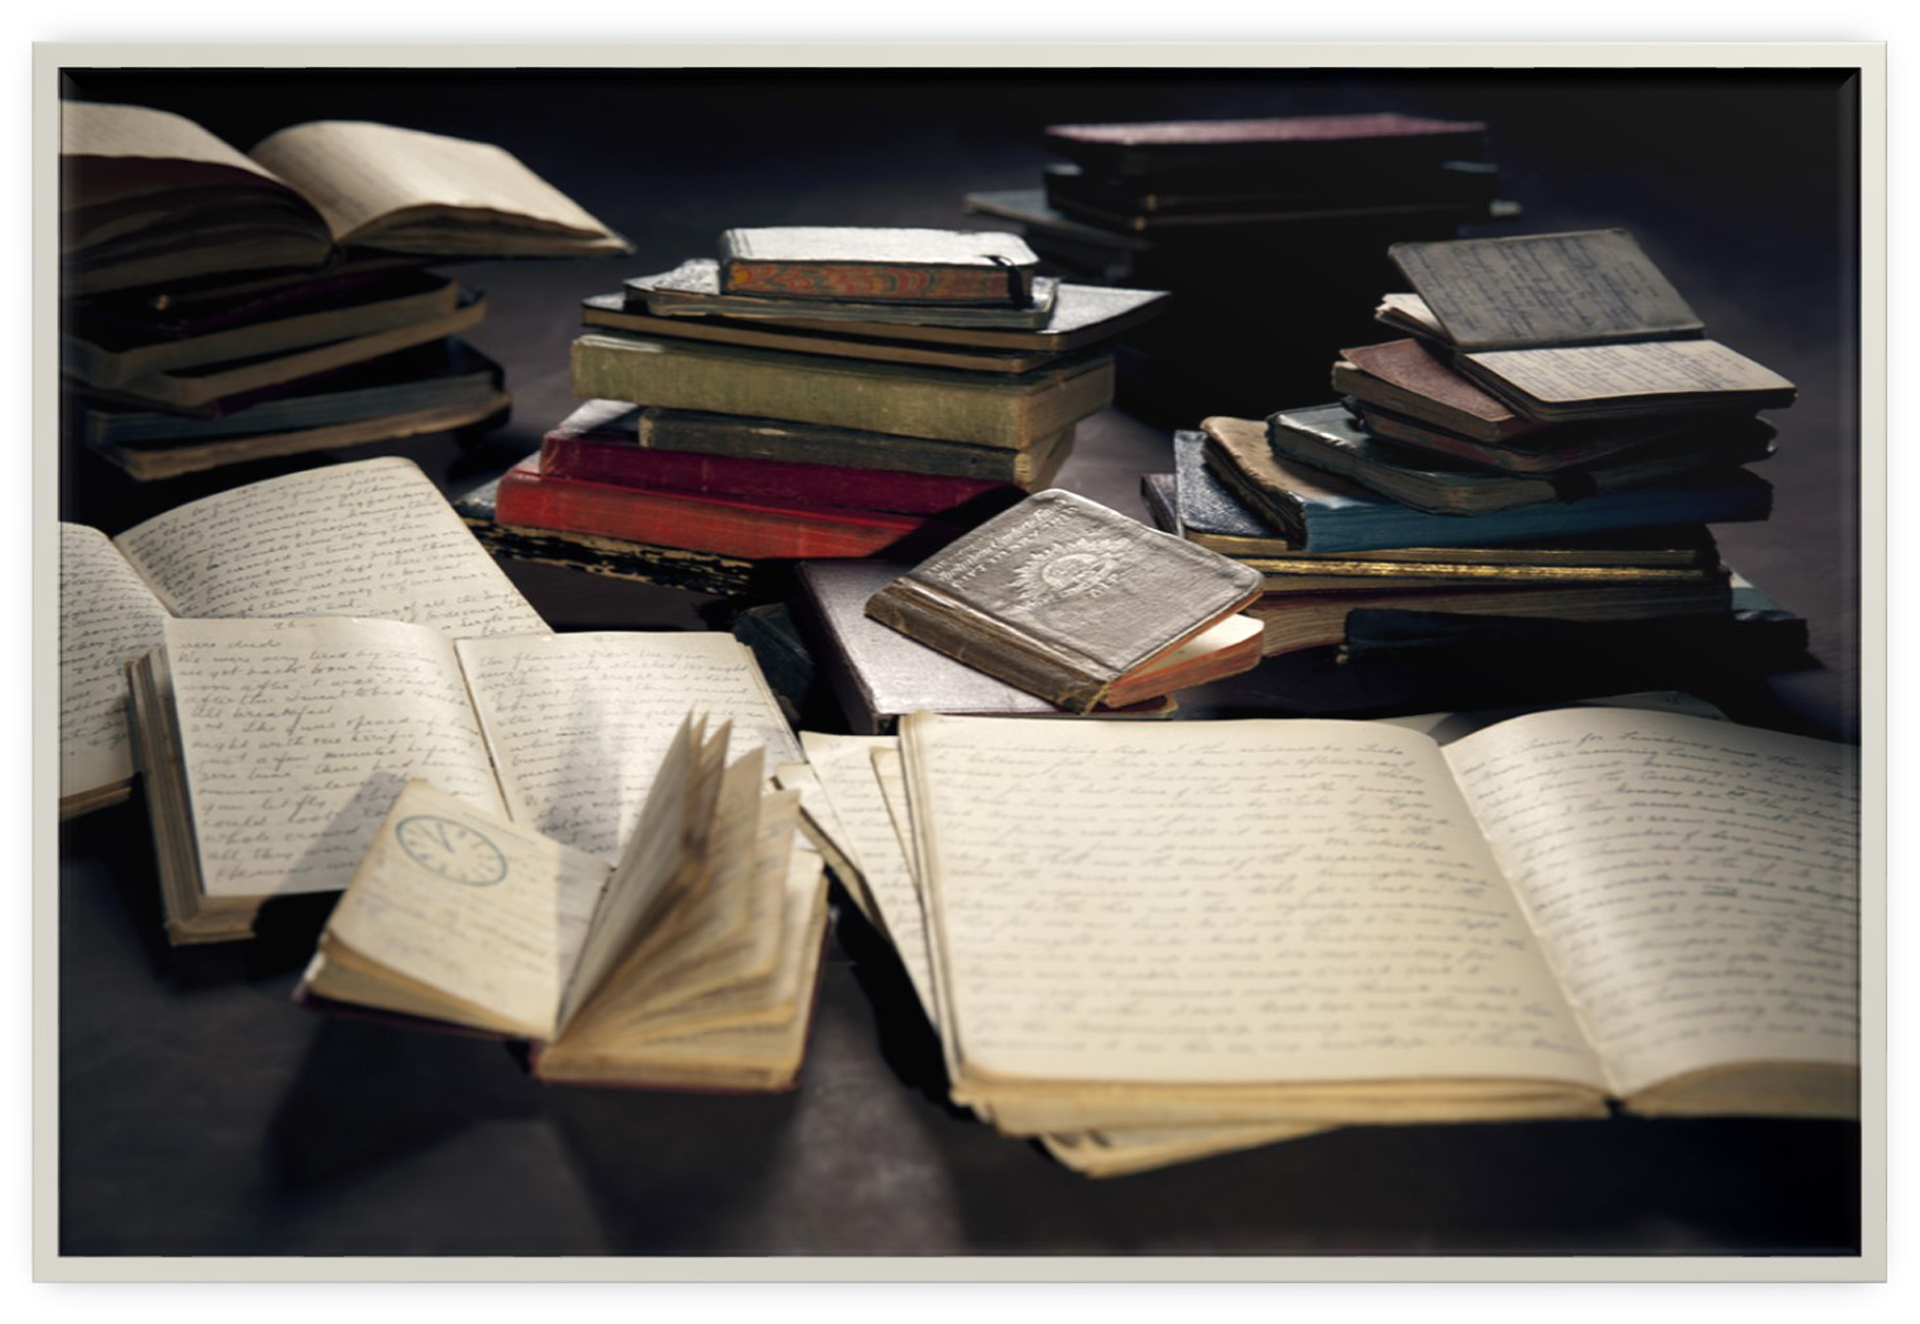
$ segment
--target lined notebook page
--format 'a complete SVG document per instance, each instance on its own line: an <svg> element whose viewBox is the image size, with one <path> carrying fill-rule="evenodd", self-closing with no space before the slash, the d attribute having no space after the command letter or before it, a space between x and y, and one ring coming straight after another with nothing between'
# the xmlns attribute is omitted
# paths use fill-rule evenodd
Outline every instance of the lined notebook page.
<svg viewBox="0 0 1920 1324"><path fill-rule="evenodd" d="M503 816L505 807L449 643L434 630L395 622L338 619L249 621L175 620L165 624L165 640L206 893L213 896L255 896L335 890L345 887L406 779L419 777L485 812Z"/></svg>
<svg viewBox="0 0 1920 1324"><path fill-rule="evenodd" d="M1760 1059L1848 1064L1858 1062L1858 755L1849 747L1674 714L1583 709L1516 719L1455 742L1445 752L1605 1057L1616 1093L1628 1094L1683 1071Z"/></svg>
<svg viewBox="0 0 1920 1324"><path fill-rule="evenodd" d="M126 663L160 645L167 616L165 608L100 531L81 524L60 524L60 729L61 751L60 793L63 797L124 781L134 772L127 709Z"/></svg>
<svg viewBox="0 0 1920 1324"><path fill-rule="evenodd" d="M458 649L473 699L498 763L514 819L577 849L612 860L626 840L667 749L690 710L706 716L709 730L731 721L730 758L761 748L775 764L803 757L751 653L732 636L713 632L645 633L621 632L461 641Z"/></svg>
<svg viewBox="0 0 1920 1324"><path fill-rule="evenodd" d="M914 715L903 733L916 835L924 840L929 921L941 950L959 1054L970 1070L1016 1078L1186 1082L1334 1081L1418 1077L1525 1077L1599 1085L1598 1068L1433 743L1414 732L1345 722L1255 721L1141 727Z"/></svg>
<svg viewBox="0 0 1920 1324"><path fill-rule="evenodd" d="M347 615L391 619L435 627L453 637L548 632L548 627L469 531L431 481L409 459L386 457L301 472L225 492L176 508L121 535L115 542L177 616L205 618Z"/></svg>

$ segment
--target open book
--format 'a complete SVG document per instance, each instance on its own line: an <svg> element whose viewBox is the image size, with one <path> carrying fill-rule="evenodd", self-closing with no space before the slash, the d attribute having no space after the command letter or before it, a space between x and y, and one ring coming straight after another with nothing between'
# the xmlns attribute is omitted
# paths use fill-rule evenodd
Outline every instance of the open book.
<svg viewBox="0 0 1920 1324"><path fill-rule="evenodd" d="M729 730L689 719L667 745L630 840L613 864L415 780L403 787L331 917L296 997L351 1004L532 1041L534 1074L553 1081L720 1089L774 1089L791 1085L801 1062L827 917L820 857L795 845L796 793L769 793L758 748L727 764Z"/></svg>
<svg viewBox="0 0 1920 1324"><path fill-rule="evenodd" d="M1443 746L1421 732L1369 722L1250 721L1151 727L910 716L901 739L932 991L954 1096L1014 1135L1157 1128L1488 1120L1604 1115L1610 1099L1643 1114L1857 1115L1857 766L1849 748L1669 713L1573 708L1511 719Z"/></svg>
<svg viewBox="0 0 1920 1324"><path fill-rule="evenodd" d="M691 704L733 725L738 745L766 748L777 759L797 756L792 736L749 651L730 636L711 633L520 635L451 640L441 631L400 622L342 618L166 621L163 646L132 667L139 761L147 782L169 937L177 943L247 938L262 904L277 896L344 889L405 780L418 777L476 808L608 861L619 856L675 727Z"/></svg>
<svg viewBox="0 0 1920 1324"><path fill-rule="evenodd" d="M90 526L61 524L61 809L63 817L124 799L134 772L126 716L126 663L158 646L168 617L373 616L431 626L453 637L543 632L549 628L472 535L431 481L412 461L397 456L326 467L259 482L182 505L111 539Z"/></svg>
<svg viewBox="0 0 1920 1324"><path fill-rule="evenodd" d="M506 151L496 146L380 124L326 120L282 129L244 154L187 118L145 107L65 101L61 108L63 285L69 294L87 294L213 275L277 269L314 269L348 246L430 257L592 256L630 252L626 242Z"/></svg>

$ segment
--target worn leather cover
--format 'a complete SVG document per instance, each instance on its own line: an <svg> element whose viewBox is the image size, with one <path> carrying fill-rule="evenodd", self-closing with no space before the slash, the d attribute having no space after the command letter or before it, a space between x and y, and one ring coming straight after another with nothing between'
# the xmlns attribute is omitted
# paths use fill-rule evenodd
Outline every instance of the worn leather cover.
<svg viewBox="0 0 1920 1324"><path fill-rule="evenodd" d="M722 291L808 299L860 299L884 302L1022 304L1030 290L1037 259L1021 238L1006 232L966 232L935 229L789 226L727 230L719 244Z"/></svg>
<svg viewBox="0 0 1920 1324"><path fill-rule="evenodd" d="M875 595L867 607L868 614L922 642L1063 707L1085 712L1099 702L1112 683L1259 596L1259 572L1070 493L1054 489L1037 494L958 540Z"/></svg>
<svg viewBox="0 0 1920 1324"><path fill-rule="evenodd" d="M1540 430L1542 425L1521 418L1502 402L1467 379L1417 339L1406 339L1340 350L1341 360L1360 372L1342 374L1340 363L1335 366L1334 387L1363 401L1405 413L1485 442L1499 442Z"/></svg>
<svg viewBox="0 0 1920 1324"><path fill-rule="evenodd" d="M653 314L664 317L717 315L738 318L793 318L828 323L854 322L1034 330L1046 326L1052 318L1060 283L1052 277L1034 278L1018 301L975 305L896 302L849 296L831 299L727 289L721 264L711 259L692 259L670 272L628 280L629 306L637 299Z"/></svg>

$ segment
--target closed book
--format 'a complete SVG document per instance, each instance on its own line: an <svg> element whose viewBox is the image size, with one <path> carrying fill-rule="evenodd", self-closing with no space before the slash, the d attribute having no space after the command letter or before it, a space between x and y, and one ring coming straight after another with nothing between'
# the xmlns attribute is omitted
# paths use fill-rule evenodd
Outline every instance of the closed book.
<svg viewBox="0 0 1920 1324"><path fill-rule="evenodd" d="M823 324L861 324L945 327L1008 331L1030 331L1049 326L1056 306L1060 282L1052 277L1035 278L1020 302L964 303L891 302L864 298L823 299L780 294L724 290L720 264L711 259L690 259L671 272L628 280L628 306L662 317L721 316L743 320L774 319L804 319Z"/></svg>
<svg viewBox="0 0 1920 1324"><path fill-rule="evenodd" d="M1545 422L1642 417L1676 412L1745 412L1789 406L1798 394L1792 381L1714 340L1693 339L1462 353L1457 362L1462 371L1525 417Z"/></svg>
<svg viewBox="0 0 1920 1324"><path fill-rule="evenodd" d="M1018 354L1071 352L1108 340L1163 311L1168 297L1163 291L1077 284L1041 278L1027 309L959 308L939 310L939 323L924 320L930 314L912 307L842 303L775 308L772 301L719 295L717 264L710 259L694 259L671 271L627 280L622 306L628 314L684 324L677 334L691 336L697 326L852 337L893 345L935 345ZM589 321L610 317L610 305L597 298L588 299ZM643 330L608 320L604 324L618 329ZM722 338L711 329L708 338Z"/></svg>
<svg viewBox="0 0 1920 1324"><path fill-rule="evenodd" d="M1048 126L1043 139L1047 149L1092 170L1122 176L1179 174L1194 171L1286 169L1301 173L1326 173L1482 156L1486 125L1476 121L1448 121L1391 113L1066 125Z"/></svg>
<svg viewBox="0 0 1920 1324"><path fill-rule="evenodd" d="M947 654L1061 706L1083 713L1102 702L1119 706L1253 665L1243 654L1254 635L1229 619L1260 592L1257 573L1073 494L1049 489L994 518L880 590L867 604L867 614ZM1198 638L1213 633L1214 641L1204 654L1224 654L1231 668L1207 671L1206 656L1179 659L1180 684L1139 680Z"/></svg>
<svg viewBox="0 0 1920 1324"><path fill-rule="evenodd" d="M1699 525L1616 531L1598 535L1547 537L1488 547L1397 547L1369 549L1363 553L1310 551L1271 527L1228 489L1206 464L1207 431L1176 431L1174 442L1177 467L1171 493L1175 524L1162 526L1198 544L1247 561L1288 562L1303 571L1328 562L1363 559L1387 567L1421 568L1438 564L1486 567L1704 569L1719 565L1718 549L1709 531ZM1329 476L1315 480L1343 493L1351 487ZM1212 420L1217 428L1229 428L1231 420Z"/></svg>
<svg viewBox="0 0 1920 1324"><path fill-rule="evenodd" d="M1510 443L1540 430L1544 425L1522 418L1502 402L1461 375L1442 356L1417 339L1409 338L1380 344L1343 349L1333 371L1333 388L1368 404L1416 418L1485 443Z"/></svg>
<svg viewBox="0 0 1920 1324"><path fill-rule="evenodd" d="M873 468L1009 484L1029 491L1048 486L1072 452L1074 429L1070 427L1020 450L743 416L647 407L640 412L637 441L644 448L856 468Z"/></svg>
<svg viewBox="0 0 1920 1324"><path fill-rule="evenodd" d="M1762 520L1770 512L1772 489L1767 482L1742 469L1690 482L1599 494L1577 502L1522 507L1474 516L1434 514L1413 509L1341 478L1275 456L1263 425L1242 420L1210 419L1205 422L1207 470L1273 529L1305 551L1355 551L1408 547L1479 547L1686 524Z"/></svg>
<svg viewBox="0 0 1920 1324"><path fill-rule="evenodd" d="M722 291L810 299L851 299L891 302L1019 305L1028 295L1037 259L1018 236L1002 232L971 232L902 228L792 226L732 229L721 235L719 253Z"/></svg>
<svg viewBox="0 0 1920 1324"><path fill-rule="evenodd" d="M1451 161L1424 168L1387 174L1356 174L1336 182L1281 174L1251 177L1244 172L1171 176L1157 180L1101 175L1069 165L1048 166L1042 177L1048 202L1069 216L1074 204L1129 216L1222 218L1248 214L1296 215L1327 210L1330 205L1364 208L1475 204L1483 210L1492 198L1499 174L1492 163Z"/></svg>
<svg viewBox="0 0 1920 1324"><path fill-rule="evenodd" d="M927 518L875 512L812 509L547 477L539 471L537 455L528 457L503 476L496 500L496 519L503 524L523 528L571 531L745 559L872 556L896 548L910 553L948 542L962 527Z"/></svg>
<svg viewBox="0 0 1920 1324"><path fill-rule="evenodd" d="M595 400L583 404L543 438L540 471L545 476L621 486L670 490L802 506L916 514L943 514L969 506L978 513L990 513L1020 498L1020 489L1001 483L898 471L737 457L641 447L638 438L639 407L621 402Z"/></svg>
<svg viewBox="0 0 1920 1324"><path fill-rule="evenodd" d="M1648 450L1684 443L1688 437L1756 427L1754 419L1743 415L1665 415L1645 419L1563 424L1526 436L1513 446L1490 444L1348 397L1340 402L1370 434L1385 441L1487 470L1515 474L1553 475L1566 470L1614 462Z"/></svg>
<svg viewBox="0 0 1920 1324"><path fill-rule="evenodd" d="M1771 453L1773 429L1753 419L1685 434L1677 442L1594 465L1543 476L1504 474L1394 446L1373 436L1338 404L1278 412L1268 419L1269 441L1277 456L1348 478L1414 509L1439 514L1474 516L1555 502L1585 502L1601 494L1643 489L1655 483L1708 474L1724 474L1733 466L1764 459Z"/></svg>
<svg viewBox="0 0 1920 1324"><path fill-rule="evenodd" d="M1024 449L1104 408L1112 398L1113 369L1110 355L1079 357L1034 373L1008 377L888 364L859 363L819 356L589 332L572 342L572 380L575 395L761 418L773 418L898 435Z"/></svg>

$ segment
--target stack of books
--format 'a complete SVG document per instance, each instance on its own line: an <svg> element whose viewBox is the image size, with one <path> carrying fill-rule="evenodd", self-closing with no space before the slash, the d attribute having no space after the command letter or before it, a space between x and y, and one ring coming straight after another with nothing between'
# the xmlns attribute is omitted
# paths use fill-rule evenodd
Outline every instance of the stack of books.
<svg viewBox="0 0 1920 1324"><path fill-rule="evenodd" d="M497 422L510 406L499 367L459 339L486 315L482 296L424 268L434 261L516 256L572 257L630 252L623 240L504 150L490 145L378 124L330 121L301 124L273 134L245 154L181 116L144 107L69 102L62 107L62 350L67 430L86 447L141 480Z"/></svg>
<svg viewBox="0 0 1920 1324"><path fill-rule="evenodd" d="M1349 613L1367 608L1361 643L1409 644L1423 634L1456 647L1460 632L1430 619L1418 631L1376 614L1382 609L1608 624L1605 632L1546 629L1560 648L1588 646L1622 624L1640 644L1674 647L1727 637L1740 609L1768 610L1736 598L1706 524L1767 518L1772 488L1743 466L1770 454L1774 433L1754 413L1792 403L1792 383L1704 336L1700 321L1628 234L1614 230L1394 246L1391 255L1416 292L1387 296L1377 317L1412 337L1344 351L1333 372L1342 402L1277 412L1263 422L1217 417L1176 438L1177 474L1149 478L1146 497L1160 525L1260 570L1267 592L1248 612L1267 621L1266 654L1352 642Z"/></svg>
<svg viewBox="0 0 1920 1324"><path fill-rule="evenodd" d="M1156 285L1177 295L1173 315L1129 341L1124 402L1145 416L1195 417L1205 409L1249 415L1267 410L1275 398L1305 398L1316 385L1309 365L1332 345L1361 335L1365 304L1389 276L1381 256L1392 241L1454 238L1460 225L1518 213L1493 197L1498 171L1485 157L1485 124L1386 114L1057 126L1046 129L1044 145L1069 163L1048 168L1042 188L969 194L970 209L1019 223L1030 246L1056 269L1074 278Z"/></svg>
<svg viewBox="0 0 1920 1324"><path fill-rule="evenodd" d="M1112 399L1113 364L1105 342L1158 310L1159 292L1078 286L1035 275L1037 260L1019 239L1005 234L833 227L732 230L721 236L719 256L628 282L624 293L587 299L572 358L574 392L588 400L490 492L462 503L468 518L494 550L713 592L738 593L763 570L806 558L901 556L913 560L1053 480L1072 449L1075 425Z"/></svg>

